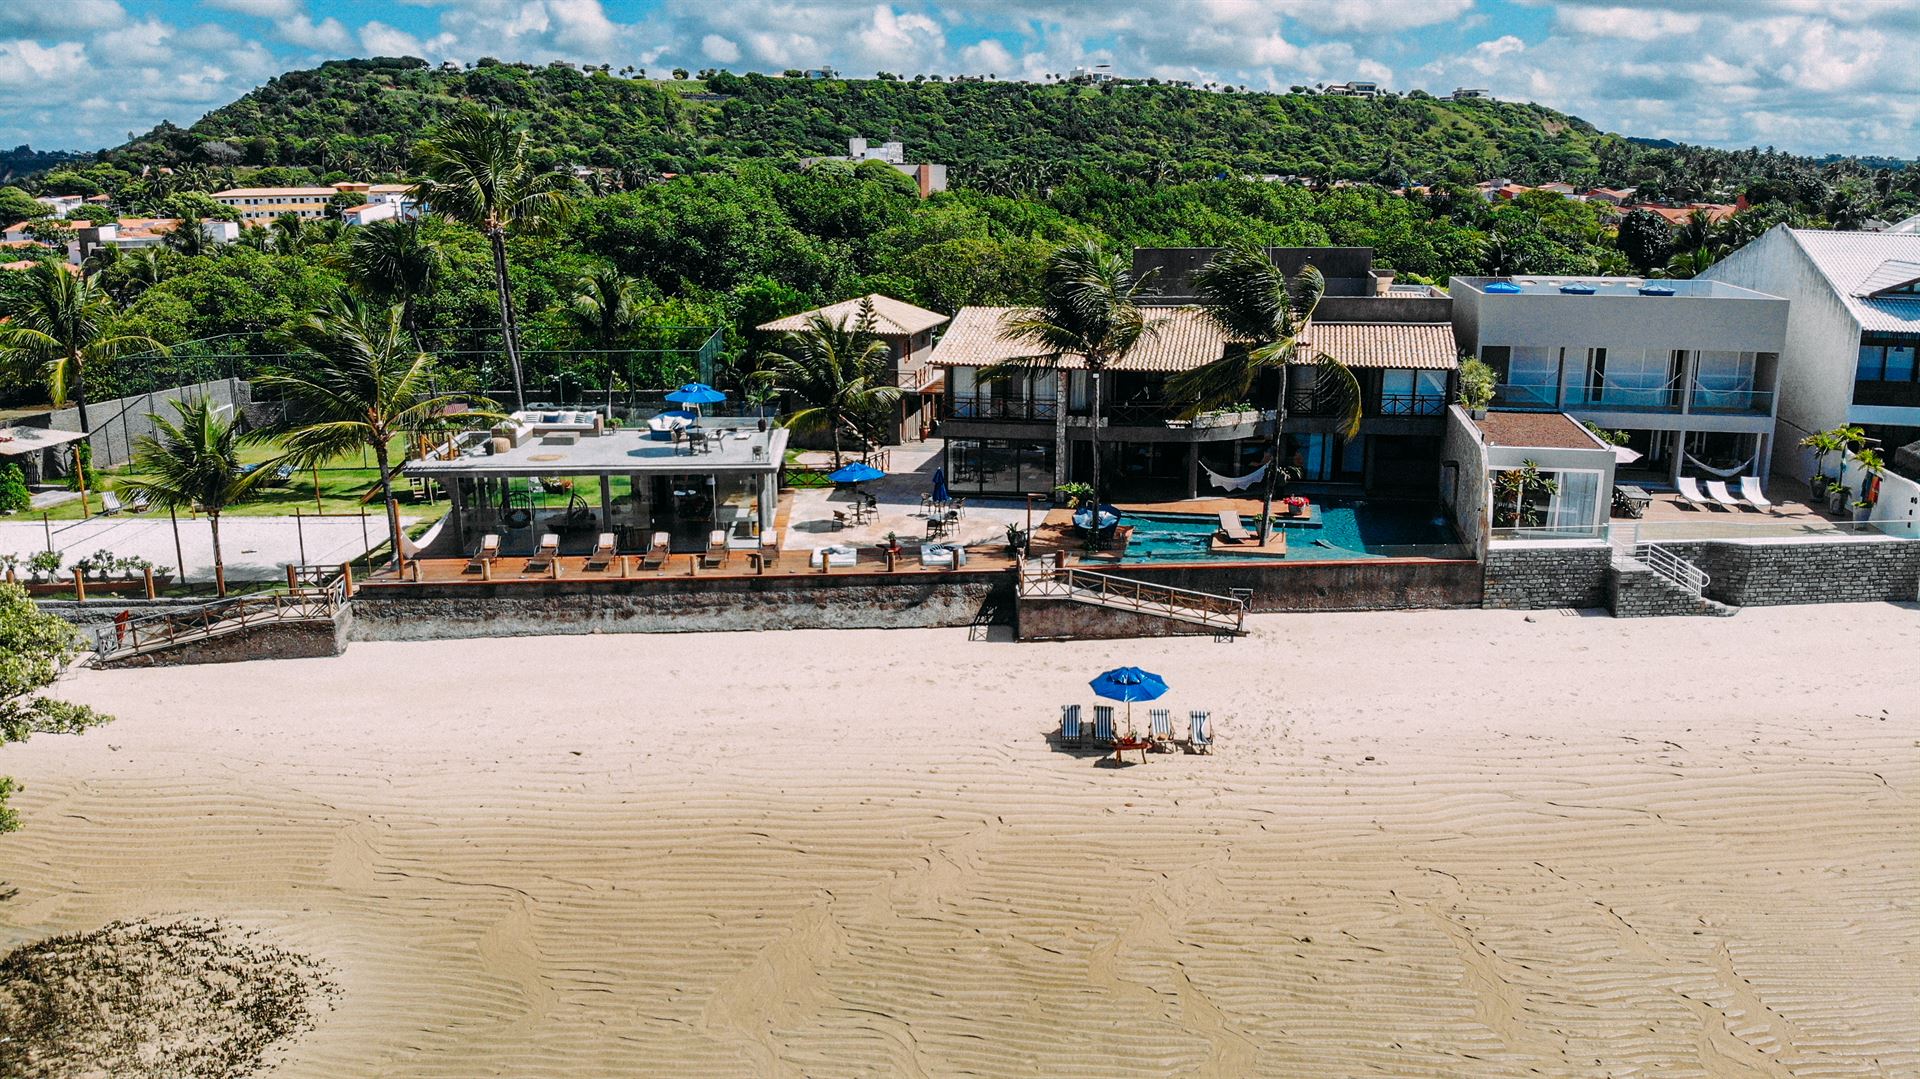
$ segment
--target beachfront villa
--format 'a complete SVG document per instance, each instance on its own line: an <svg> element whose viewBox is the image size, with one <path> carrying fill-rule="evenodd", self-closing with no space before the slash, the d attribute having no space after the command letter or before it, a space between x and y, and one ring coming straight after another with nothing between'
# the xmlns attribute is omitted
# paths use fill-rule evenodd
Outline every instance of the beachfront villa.
<svg viewBox="0 0 1920 1079"><path fill-rule="evenodd" d="M1304 483L1329 485L1353 492L1429 496L1458 362L1446 294L1426 286L1394 286L1391 271L1372 268L1370 248L1274 248L1269 254L1290 276L1309 263L1321 269L1328 284L1289 381L1286 458ZM1189 418L1165 394L1168 377L1219 360L1228 342L1216 326L1193 306L1192 275L1214 257L1214 249L1140 249L1134 253L1136 274L1154 271L1148 318L1157 329L1103 374L1102 473L1113 499L1176 499L1232 489L1265 461L1271 436L1273 384L1257 387L1250 402ZM978 370L1031 351L1001 333L1009 308L964 307L935 348L931 363L946 373L942 424L949 484L971 495L1050 494L1059 484L1085 480L1091 474L1090 382L1083 360L1073 355L1021 378L982 382ZM1362 388L1364 418L1357 438L1343 439L1313 383L1313 356L1331 354L1353 370Z"/></svg>
<svg viewBox="0 0 1920 1079"><path fill-rule="evenodd" d="M1683 474L1718 479L1747 475L1765 478L1771 456L1790 306L1785 298L1721 281L1514 276L1452 278L1453 322L1460 348L1492 366L1499 379L1495 408L1517 411L1563 412L1608 430L1624 432L1635 459L1622 468L1624 478L1668 486Z"/></svg>
<svg viewBox="0 0 1920 1079"><path fill-rule="evenodd" d="M797 313L755 326L756 331L772 336L804 332L816 316L851 328L858 324L865 304L871 304L873 314L872 335L887 348L883 381L900 389L890 445L927 440L939 418L939 405L943 389L940 370L929 363L935 332L951 320L946 316L885 295L876 293ZM769 342L770 347L778 347L776 340Z"/></svg>
<svg viewBox="0 0 1920 1079"><path fill-rule="evenodd" d="M1857 424L1891 461L1896 449L1920 439L1920 290L1920 234L1803 230L1777 226L1707 270L1702 276L1717 282L1764 290L1792 301L1781 362L1779 430L1775 465L1802 476L1812 472L1811 454L1797 444L1807 434Z"/></svg>

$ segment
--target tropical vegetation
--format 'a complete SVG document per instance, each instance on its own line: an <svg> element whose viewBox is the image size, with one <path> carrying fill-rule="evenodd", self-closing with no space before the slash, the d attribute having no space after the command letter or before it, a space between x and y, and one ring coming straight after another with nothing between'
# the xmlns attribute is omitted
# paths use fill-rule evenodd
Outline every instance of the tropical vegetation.
<svg viewBox="0 0 1920 1079"><path fill-rule="evenodd" d="M135 476L123 482L123 489L145 496L153 506L206 514L211 532L213 567L217 594L224 597L227 591L221 533L221 517L230 506L248 498L279 466L274 460L247 467L240 458L240 421L206 396L170 402L176 416L151 415L155 433L141 437L134 450Z"/></svg>
<svg viewBox="0 0 1920 1079"><path fill-rule="evenodd" d="M851 324L817 313L809 317L804 330L786 335L755 377L770 390L798 407L782 415L781 424L800 431L828 431L836 469L842 464L842 435L850 435L867 446L883 444L890 407L899 399L900 390L884 381L888 347L873 334L874 317L871 301L866 301Z"/></svg>
<svg viewBox="0 0 1920 1079"><path fill-rule="evenodd" d="M54 614L41 612L21 585L0 581L0 744L24 741L34 734L77 733L112 719L85 706L46 696L41 692L52 686L77 651L74 626ZM0 776L0 834L19 829L20 819L5 803L18 787L10 777Z"/></svg>

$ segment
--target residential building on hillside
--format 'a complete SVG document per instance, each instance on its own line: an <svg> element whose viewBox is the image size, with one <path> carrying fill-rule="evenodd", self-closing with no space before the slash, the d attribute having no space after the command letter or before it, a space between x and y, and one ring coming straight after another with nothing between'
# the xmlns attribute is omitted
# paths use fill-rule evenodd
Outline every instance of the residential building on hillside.
<svg viewBox="0 0 1920 1079"><path fill-rule="evenodd" d="M1335 96L1350 96L1366 98L1382 97L1384 92L1378 87L1377 83L1364 81L1351 81L1340 83L1328 84L1321 91L1325 94Z"/></svg>
<svg viewBox="0 0 1920 1079"><path fill-rule="evenodd" d="M34 201L47 207L51 216L58 218L66 218L69 213L83 205L86 200L82 195L44 195L35 197Z"/></svg>
<svg viewBox="0 0 1920 1079"><path fill-rule="evenodd" d="M265 188L237 188L216 193L212 196L217 202L237 209L246 225L265 225L284 214L292 213L304 220L315 220L325 217L329 205L336 196L349 195L361 198L363 202L342 212L342 221L351 226L396 217L409 218L420 212L410 196L411 184L346 181L328 186Z"/></svg>
<svg viewBox="0 0 1920 1079"><path fill-rule="evenodd" d="M923 440L937 421L939 401L943 388L939 370L930 365L934 332L949 321L947 316L880 294L871 294L762 323L755 329L766 334L804 333L814 315L824 316L831 322L852 327L861 319L863 302L871 301L874 310L873 335L887 346L888 356L884 379L901 390L892 444Z"/></svg>
<svg viewBox="0 0 1920 1079"><path fill-rule="evenodd" d="M1290 371L1285 461L1305 483L1350 485L1370 491L1431 491L1457 360L1446 295L1426 286L1394 287L1390 271L1375 270L1365 248L1274 248L1269 255L1289 275L1311 262L1327 276L1328 287ZM1135 252L1135 273L1153 272L1154 297L1147 313L1156 330L1102 375L1102 476L1114 498L1191 497L1225 488L1218 481L1249 475L1265 463L1271 438L1273 382L1256 387L1246 402L1188 419L1166 393L1167 378L1221 358L1227 343L1221 331L1195 307L1191 275L1212 259L1214 249L1143 249ZM1086 480L1091 474L1091 379L1082 357L1065 356L1056 368L987 383L976 377L980 368L1032 352L1032 346L1004 336L1008 308L970 307L959 310L931 359L946 372L943 421L949 481L956 493L1047 493L1061 483ZM1324 352L1351 367L1362 388L1363 425L1354 440L1341 438L1325 391L1316 387L1313 358Z"/></svg>
<svg viewBox="0 0 1920 1079"><path fill-rule="evenodd" d="M123 217L114 222L93 225L82 221L62 220L54 224L65 234L65 242L53 244L57 248L62 248L69 263L79 265L96 249L109 246L127 250L162 246L168 235L182 224L178 218L141 218ZM203 236L208 242L218 244L231 242L238 238L239 227L235 222L205 218L199 225ZM9 244L30 242L29 222L19 222L0 231L0 238Z"/></svg>
<svg viewBox="0 0 1920 1079"><path fill-rule="evenodd" d="M1495 407L1518 411L1564 412L1608 430L1623 431L1636 458L1621 473L1641 482L1670 483L1681 474L1709 476L1765 475L1770 458L1789 305L1783 298L1717 281L1547 277L1453 277L1453 324L1460 347L1490 365L1499 377Z"/></svg>
<svg viewBox="0 0 1920 1079"><path fill-rule="evenodd" d="M1782 357L1780 431L1774 462L1798 475L1811 474L1811 455L1797 444L1805 435L1843 425L1860 425L1891 461L1894 449L1920 439L1920 282L1920 233L1796 230L1781 224L1705 271L1703 278L1783 295L1793 302Z"/></svg>
<svg viewBox="0 0 1920 1079"><path fill-rule="evenodd" d="M806 169L825 161L861 162L876 161L884 163L915 180L921 199L948 189L947 165L943 164L923 163L910 163L905 160L904 145L898 141L886 141L876 145L863 138L854 137L848 140L849 154L836 157L807 157L800 160L801 169Z"/></svg>
<svg viewBox="0 0 1920 1079"><path fill-rule="evenodd" d="M1452 100L1458 101L1463 100L1486 99L1490 98L1490 93L1486 89L1458 87L1449 95Z"/></svg>

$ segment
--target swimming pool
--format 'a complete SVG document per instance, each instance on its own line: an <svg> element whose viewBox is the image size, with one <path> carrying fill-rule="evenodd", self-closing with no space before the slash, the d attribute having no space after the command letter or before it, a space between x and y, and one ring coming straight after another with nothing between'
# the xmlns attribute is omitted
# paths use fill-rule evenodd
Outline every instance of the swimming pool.
<svg viewBox="0 0 1920 1079"><path fill-rule="evenodd" d="M1383 557L1417 553L1406 548L1449 546L1457 542L1442 510L1433 504L1323 496L1314 501L1312 522L1288 522L1286 561L1298 561ZM1218 516L1126 513L1122 523L1133 527L1133 535L1121 562L1234 561L1265 556L1211 555L1208 542L1219 527ZM1242 522L1253 532L1255 515L1245 515Z"/></svg>

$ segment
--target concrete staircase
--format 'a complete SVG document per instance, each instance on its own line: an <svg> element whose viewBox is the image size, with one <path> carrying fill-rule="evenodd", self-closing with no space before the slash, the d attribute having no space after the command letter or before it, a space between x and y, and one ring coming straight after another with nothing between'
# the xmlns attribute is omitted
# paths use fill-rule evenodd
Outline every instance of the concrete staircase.
<svg viewBox="0 0 1920 1079"><path fill-rule="evenodd" d="M1725 617L1737 613L1737 608L1706 597L1704 591L1710 580L1704 571L1655 544L1642 544L1631 551L1615 551L1608 572L1608 604L1614 616L1623 618L1679 616Z"/></svg>

